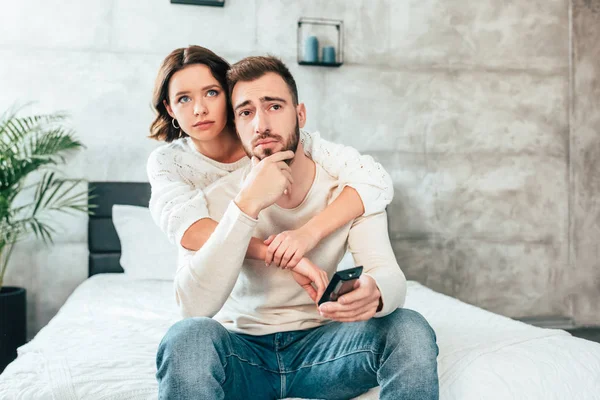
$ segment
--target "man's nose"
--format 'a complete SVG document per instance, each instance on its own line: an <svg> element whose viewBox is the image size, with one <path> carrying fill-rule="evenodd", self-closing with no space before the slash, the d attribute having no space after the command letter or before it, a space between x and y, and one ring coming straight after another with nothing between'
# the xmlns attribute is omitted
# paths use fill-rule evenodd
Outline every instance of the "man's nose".
<svg viewBox="0 0 600 400"><path fill-rule="evenodd" d="M265 112L261 110L256 113L255 118L255 132L259 134L261 134L265 132L270 131L270 126L269 119Z"/></svg>

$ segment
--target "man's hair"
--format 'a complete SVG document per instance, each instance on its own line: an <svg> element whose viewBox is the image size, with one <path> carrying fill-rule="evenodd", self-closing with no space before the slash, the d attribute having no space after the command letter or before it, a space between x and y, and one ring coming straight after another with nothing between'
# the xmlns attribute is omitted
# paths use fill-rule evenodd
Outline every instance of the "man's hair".
<svg viewBox="0 0 600 400"><path fill-rule="evenodd" d="M253 81L261 77L270 72L277 74L285 81L290 91L294 106L298 105L298 92L295 80L286 66L279 58L272 56L252 56L243 59L232 65L227 74L227 81L229 89L229 93L230 99L235 85L239 82L244 82Z"/></svg>

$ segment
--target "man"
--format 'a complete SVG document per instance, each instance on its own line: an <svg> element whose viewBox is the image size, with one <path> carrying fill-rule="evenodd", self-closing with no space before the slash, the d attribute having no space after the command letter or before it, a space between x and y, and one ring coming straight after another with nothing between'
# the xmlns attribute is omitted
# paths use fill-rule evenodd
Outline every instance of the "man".
<svg viewBox="0 0 600 400"><path fill-rule="evenodd" d="M327 206L341 192L338 183L317 164L304 155L297 137L306 120L306 106L299 104L295 81L282 61L272 57L250 57L233 65L228 77L237 130L249 156L253 157L252 166L236 171L216 182L205 190L211 216L221 222L202 248L190 258L176 279L177 300L187 318L173 325L161 343L157 357L160 398L265 399L292 397L350 399L380 384L382 399L438 399L437 357L438 351L434 332L422 316L414 311L400 308L405 298L406 280L396 261L390 244L385 213L359 218L336 231L317 245L306 257L332 276L347 247L364 271L353 291L318 308L311 296L295 283L289 271L264 267L264 262L243 259L251 236L265 237L298 227Z"/></svg>

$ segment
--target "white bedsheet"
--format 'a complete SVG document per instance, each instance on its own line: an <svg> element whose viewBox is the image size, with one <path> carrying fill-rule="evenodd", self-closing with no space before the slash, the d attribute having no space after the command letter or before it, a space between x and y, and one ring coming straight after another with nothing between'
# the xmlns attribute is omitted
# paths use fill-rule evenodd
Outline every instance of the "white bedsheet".
<svg viewBox="0 0 600 400"><path fill-rule="evenodd" d="M157 346L168 327L179 319L171 284L164 281L132 281L122 274L103 274L92 277L79 286L54 319L30 342L19 349L19 356L0 376L0 399L43 399L66 400L77 399L132 400L157 398L157 384L155 380L155 357ZM435 292L415 282L409 282L406 306L423 314L437 333L440 354L438 360L441 399L600 399L600 344L572 337L564 331L537 328L488 312ZM373 389L359 399L377 399L378 389Z"/></svg>

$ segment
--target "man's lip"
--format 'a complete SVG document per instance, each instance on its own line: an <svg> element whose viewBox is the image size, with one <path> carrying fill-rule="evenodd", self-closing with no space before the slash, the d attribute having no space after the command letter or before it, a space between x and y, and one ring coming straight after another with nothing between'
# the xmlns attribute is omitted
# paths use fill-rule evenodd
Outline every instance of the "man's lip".
<svg viewBox="0 0 600 400"><path fill-rule="evenodd" d="M256 142L256 146L262 145L274 142L277 142L277 140L273 139L263 139Z"/></svg>
<svg viewBox="0 0 600 400"><path fill-rule="evenodd" d="M213 121L200 121L202 122L198 122L193 125L194 127L199 126L201 126L211 124L215 122Z"/></svg>

